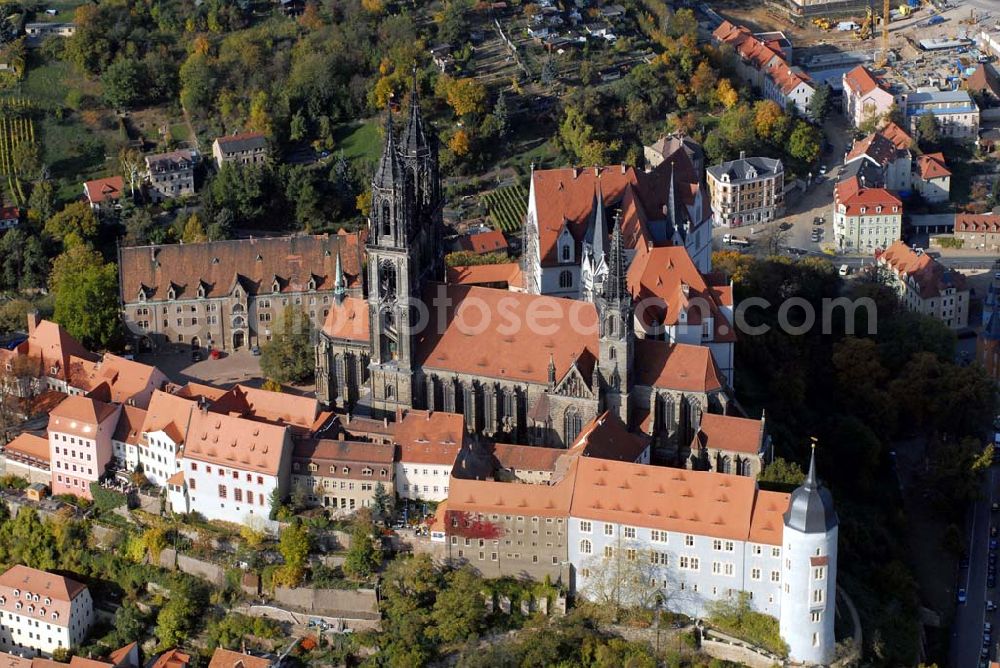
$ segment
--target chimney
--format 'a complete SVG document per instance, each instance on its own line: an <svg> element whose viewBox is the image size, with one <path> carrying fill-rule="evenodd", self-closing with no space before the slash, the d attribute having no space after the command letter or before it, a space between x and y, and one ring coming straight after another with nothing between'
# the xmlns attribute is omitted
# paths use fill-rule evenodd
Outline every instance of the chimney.
<svg viewBox="0 0 1000 668"><path fill-rule="evenodd" d="M432 414L433 411L430 409L428 409L426 413L426 420L429 421L431 420Z"/></svg>
<svg viewBox="0 0 1000 668"><path fill-rule="evenodd" d="M594 167L594 173L595 177L599 177L600 175L600 167L596 165Z"/></svg>
<svg viewBox="0 0 1000 668"><path fill-rule="evenodd" d="M28 333L30 337L34 332L41 320L39 312L36 310L30 310L27 315L27 323Z"/></svg>
<svg viewBox="0 0 1000 668"><path fill-rule="evenodd" d="M349 425L351 422L352 416L351 412L347 412L345 416L346 418L345 424Z"/></svg>
<svg viewBox="0 0 1000 668"><path fill-rule="evenodd" d="M745 160L745 152L746 151L742 150L740 152L740 160Z"/></svg>
<svg viewBox="0 0 1000 668"><path fill-rule="evenodd" d="M342 431L338 433L338 439L336 440L343 441L345 440L345 435Z"/></svg>
<svg viewBox="0 0 1000 668"><path fill-rule="evenodd" d="M622 162L621 165L621 173L622 175L626 174L626 166L624 162Z"/></svg>
<svg viewBox="0 0 1000 668"><path fill-rule="evenodd" d="M578 174L578 169L575 165L572 169L573 177L575 179L577 178Z"/></svg>

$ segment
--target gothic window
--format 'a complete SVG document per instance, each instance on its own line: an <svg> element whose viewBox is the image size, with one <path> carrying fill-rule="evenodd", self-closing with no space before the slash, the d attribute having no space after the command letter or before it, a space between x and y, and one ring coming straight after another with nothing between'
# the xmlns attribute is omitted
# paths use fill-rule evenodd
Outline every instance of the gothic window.
<svg viewBox="0 0 1000 668"><path fill-rule="evenodd" d="M572 407L567 409L564 415L564 441L568 444L575 439L582 429L582 418L576 408Z"/></svg>
<svg viewBox="0 0 1000 668"><path fill-rule="evenodd" d="M616 348L613 347L609 348L608 353L609 359L613 360L616 359Z"/></svg>
<svg viewBox="0 0 1000 668"><path fill-rule="evenodd" d="M382 215L380 221L382 225L381 235L385 237L392 235L392 225L390 225L389 220L391 217L390 213L389 200L384 199L382 202Z"/></svg>
<svg viewBox="0 0 1000 668"><path fill-rule="evenodd" d="M732 474L732 460L727 456L722 456L718 463L718 472L726 474Z"/></svg>
<svg viewBox="0 0 1000 668"><path fill-rule="evenodd" d="M379 285L380 297L384 299L390 299L394 297L396 293L396 270L391 261L383 261L379 266Z"/></svg>
<svg viewBox="0 0 1000 668"><path fill-rule="evenodd" d="M559 278L559 288L571 288L573 284L572 274L569 270L565 270L560 273ZM568 247L564 247L565 251L568 253Z"/></svg>
<svg viewBox="0 0 1000 668"><path fill-rule="evenodd" d="M676 407L674 399L671 394L659 395L660 421L661 427L668 430L672 429L676 421Z"/></svg>
<svg viewBox="0 0 1000 668"><path fill-rule="evenodd" d="M614 317L609 315L606 319L606 329L607 335L613 337L617 336L617 321Z"/></svg>
<svg viewBox="0 0 1000 668"><path fill-rule="evenodd" d="M395 395L394 389L391 385L387 385L384 392L386 400L393 400Z"/></svg>

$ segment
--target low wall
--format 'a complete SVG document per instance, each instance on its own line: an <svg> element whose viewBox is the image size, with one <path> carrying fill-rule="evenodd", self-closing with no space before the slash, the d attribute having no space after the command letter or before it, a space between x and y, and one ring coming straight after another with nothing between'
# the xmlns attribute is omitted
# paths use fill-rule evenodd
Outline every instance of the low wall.
<svg viewBox="0 0 1000 668"><path fill-rule="evenodd" d="M273 597L276 603L301 610L311 614L320 614L343 619L359 619L378 620L380 616L375 589L341 590L335 589L283 588L279 587L274 590Z"/></svg>
<svg viewBox="0 0 1000 668"><path fill-rule="evenodd" d="M217 586L223 586L226 580L224 568L216 564L178 553L172 548L164 548L159 555L159 565L170 570L176 570L202 578Z"/></svg>
<svg viewBox="0 0 1000 668"><path fill-rule="evenodd" d="M764 656L742 645L732 644L718 640L703 639L701 645L702 650L708 655L721 660L733 662L753 668L770 668L781 665L783 663Z"/></svg>

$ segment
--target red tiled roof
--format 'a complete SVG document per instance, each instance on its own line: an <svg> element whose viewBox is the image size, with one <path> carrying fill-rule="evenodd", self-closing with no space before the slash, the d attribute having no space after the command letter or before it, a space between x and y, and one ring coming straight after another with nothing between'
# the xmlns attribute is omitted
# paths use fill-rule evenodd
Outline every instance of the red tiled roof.
<svg viewBox="0 0 1000 668"><path fill-rule="evenodd" d="M183 458L207 462L241 470L277 475L281 462L286 439L287 428L256 421L196 409L192 413Z"/></svg>
<svg viewBox="0 0 1000 668"><path fill-rule="evenodd" d="M852 92L857 95L864 95L879 87L881 87L869 70L862 65L859 65L845 75L845 85L849 86Z"/></svg>
<svg viewBox="0 0 1000 668"><path fill-rule="evenodd" d="M93 204L97 204L107 201L111 201L120 199L124 191L124 181L122 176L112 176L104 178L88 181L84 183L84 189L89 201Z"/></svg>
<svg viewBox="0 0 1000 668"><path fill-rule="evenodd" d="M951 172L947 169L944 154L940 152L937 153L920 155L917 160L917 165L920 176L924 180L947 177L951 176Z"/></svg>
<svg viewBox="0 0 1000 668"><path fill-rule="evenodd" d="M692 451L696 451L701 448L708 448L732 452L739 452L752 455L758 454L761 449L763 437L763 424L761 420L757 420L707 413L703 413L701 420L700 427L691 444Z"/></svg>
<svg viewBox="0 0 1000 668"><path fill-rule="evenodd" d="M771 545L781 545L784 522L783 515L789 504L790 494L771 491L757 490L748 538L752 542Z"/></svg>
<svg viewBox="0 0 1000 668"><path fill-rule="evenodd" d="M973 214L961 213L955 215L955 232L989 233L990 232L995 233L1000 231L1000 216L992 214Z"/></svg>
<svg viewBox="0 0 1000 668"><path fill-rule="evenodd" d="M918 254L903 241L896 241L879 257L880 261L885 263L898 275L905 280L912 279L916 284L923 299L938 296L947 288L954 288L958 290L964 290L966 285L964 276L959 273L947 268L925 253Z"/></svg>
<svg viewBox="0 0 1000 668"><path fill-rule="evenodd" d="M141 428L142 433L149 433L161 431L165 433L177 444L183 444L187 438L192 412L197 410L197 403L190 399L160 391L155 391L152 397Z"/></svg>
<svg viewBox="0 0 1000 668"><path fill-rule="evenodd" d="M281 426L287 425L301 431L307 431L312 428L319 414L319 404L316 398L255 388L244 385L237 385L209 405L209 410L213 412L239 416L248 419L258 420Z"/></svg>
<svg viewBox="0 0 1000 668"><path fill-rule="evenodd" d="M492 447L492 453L502 467L514 471L546 471L551 472L555 471L557 459L567 453L564 449L545 447L496 443Z"/></svg>
<svg viewBox="0 0 1000 668"><path fill-rule="evenodd" d="M137 649L137 642L132 642L114 651L109 655L108 659L110 663L117 665L127 660L133 649Z"/></svg>
<svg viewBox="0 0 1000 668"><path fill-rule="evenodd" d="M221 648L217 648L214 653L207 668L269 668L273 663L266 659Z"/></svg>
<svg viewBox="0 0 1000 668"><path fill-rule="evenodd" d="M881 130L881 134L894 144L898 150L909 150L913 144L913 139L907 132L894 122L890 122Z"/></svg>
<svg viewBox="0 0 1000 668"><path fill-rule="evenodd" d="M465 424L463 415L438 411L408 410L401 421L397 422L393 441L397 446L397 460L406 463L453 464L461 449L465 438Z"/></svg>
<svg viewBox="0 0 1000 668"><path fill-rule="evenodd" d="M556 517L565 517L569 515L573 494L574 481L578 464L581 460L575 458L570 464L567 474L552 484L543 485L508 483L451 477L449 481L448 512L483 513L492 513L525 516ZM451 530L451 525L445 522L445 531Z"/></svg>
<svg viewBox="0 0 1000 668"><path fill-rule="evenodd" d="M335 279L335 267L338 250L341 256L343 271L349 287L361 287L361 244L359 234L307 235L121 248L121 288L125 302L137 302L141 287L145 289L147 301L167 301L169 288L173 286L178 299L196 297L200 284L208 297L228 296L238 280L249 294L272 294L275 277L278 282L279 292L307 291L310 279L314 279L317 290L332 290Z"/></svg>
<svg viewBox="0 0 1000 668"><path fill-rule="evenodd" d="M879 165L884 167L896 159L897 153L897 146L880 132L875 132L863 138L855 141L844 162L850 162L862 156L866 156Z"/></svg>
<svg viewBox="0 0 1000 668"><path fill-rule="evenodd" d="M323 331L328 337L368 343L370 339L370 325L369 306L367 301L361 298L346 296L341 303L334 303L331 307L323 326Z"/></svg>
<svg viewBox="0 0 1000 668"><path fill-rule="evenodd" d="M323 471L323 464L346 461L388 465L393 464L395 447L388 444L329 439L298 439L293 446L292 459L301 463L317 463Z"/></svg>
<svg viewBox="0 0 1000 668"><path fill-rule="evenodd" d="M506 239L502 231L498 230L490 230L490 231L464 236L460 239L460 243L463 250L469 251L480 255L495 252L505 252L508 247Z"/></svg>
<svg viewBox="0 0 1000 668"><path fill-rule="evenodd" d="M569 449L569 454L595 458L629 462L636 462L649 446L650 440L648 436L640 432L630 432L616 413L606 411L585 425Z"/></svg>
<svg viewBox="0 0 1000 668"><path fill-rule="evenodd" d="M516 261L511 263L458 266L448 267L446 274L446 283L450 284L467 285L496 286L503 284L510 288L523 288L523 279L520 266Z"/></svg>
<svg viewBox="0 0 1000 668"><path fill-rule="evenodd" d="M50 460L49 442L47 437L27 432L23 432L3 447L5 451L8 455L29 461L37 461L47 464Z"/></svg>
<svg viewBox="0 0 1000 668"><path fill-rule="evenodd" d="M902 214L902 201L885 188L868 188L862 187L857 177L852 177L835 185L835 202L846 207L845 215L862 215L861 209L866 208L865 215L876 213L877 207L882 207L885 213L893 213Z"/></svg>
<svg viewBox="0 0 1000 668"><path fill-rule="evenodd" d="M124 405L118 419L118 424L112 438L117 441L133 445L139 445L142 431L142 427L146 418L147 411L134 406Z"/></svg>
<svg viewBox="0 0 1000 668"><path fill-rule="evenodd" d="M696 392L711 392L722 389L721 374L708 347L646 339L640 339L635 342L635 354L636 364L635 383L638 385Z"/></svg>
<svg viewBox="0 0 1000 668"><path fill-rule="evenodd" d="M68 397L55 408L50 414L49 429L56 432L73 434L87 438L94 438L96 427L115 415L119 408L118 406L82 396L77 395Z"/></svg>
<svg viewBox="0 0 1000 668"><path fill-rule="evenodd" d="M158 389L166 384L168 380L165 374L155 367L107 353L97 361L71 356L69 375L67 382L70 386L91 394L95 398L105 401L124 404L137 400L138 396L151 389Z"/></svg>
<svg viewBox="0 0 1000 668"><path fill-rule="evenodd" d="M34 612L28 612L25 606L18 614L44 619L46 623L51 623L66 627L71 625L71 602L86 589L86 585L66 577L21 565L15 565L0 576L0 592L5 600L0 609L13 612L17 603L22 599L24 591L39 595L39 602L33 602ZM14 590L19 590L22 596L14 596ZM53 620L51 614L57 612L58 618ZM45 603L46 596L50 599L50 603Z"/></svg>

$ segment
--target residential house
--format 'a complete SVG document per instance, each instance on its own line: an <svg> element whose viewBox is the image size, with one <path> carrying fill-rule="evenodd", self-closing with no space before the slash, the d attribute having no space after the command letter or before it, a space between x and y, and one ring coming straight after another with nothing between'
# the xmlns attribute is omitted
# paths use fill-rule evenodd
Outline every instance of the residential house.
<svg viewBox="0 0 1000 668"><path fill-rule="evenodd" d="M263 133L247 132L215 138L212 147L212 153L219 170L226 164L230 164L238 166L258 166L266 164L269 155L267 139Z"/></svg>
<svg viewBox="0 0 1000 668"><path fill-rule="evenodd" d="M149 155L145 157L146 172L145 177L149 195L155 203L166 199L186 196L195 194L195 181L194 177L195 155L191 150L176 150L166 153Z"/></svg>
<svg viewBox="0 0 1000 668"><path fill-rule="evenodd" d="M194 348L213 347L224 350L238 350L265 343L272 337L272 329L288 309L306 314L313 328L321 329L337 294L360 294L362 257L359 235L342 233L331 235L311 235L120 248L119 253L121 296L127 326L142 348L153 349L177 343Z"/></svg>
<svg viewBox="0 0 1000 668"><path fill-rule="evenodd" d="M980 123L980 109L967 90L950 90L909 93L905 97L905 113L911 132L917 134L919 116L932 113L937 123L939 135L943 137L971 141L975 142L978 138Z"/></svg>
<svg viewBox="0 0 1000 668"><path fill-rule="evenodd" d="M139 449L142 444L142 426L147 414L145 409L132 406L123 406L115 431L112 436L112 451L113 463L116 468L132 471L137 470Z"/></svg>
<svg viewBox="0 0 1000 668"><path fill-rule="evenodd" d="M321 412L318 401L312 397L271 391L240 384L236 384L229 390L206 402L210 411L244 418L290 428L293 436L305 437L322 430L333 417L332 413Z"/></svg>
<svg viewBox="0 0 1000 668"><path fill-rule="evenodd" d="M102 478L113 454L112 438L117 428L121 406L81 396L69 396L50 412L48 428L51 469L51 487L53 495L70 494L88 499L92 498L90 485Z"/></svg>
<svg viewBox="0 0 1000 668"><path fill-rule="evenodd" d="M11 350L0 347L0 359L5 371L16 374L18 386L15 391L19 396L28 397L50 390L68 393L70 388L67 382L73 359L96 360L96 356L88 351L59 325L51 321L41 319L37 312L30 312L27 318L28 338Z"/></svg>
<svg viewBox="0 0 1000 668"><path fill-rule="evenodd" d="M191 657L190 655L175 648L167 651L160 655L156 660L149 668L187 668L191 663Z"/></svg>
<svg viewBox="0 0 1000 668"><path fill-rule="evenodd" d="M700 181L705 170L704 151L698 143L683 133L673 133L662 137L652 144L644 147L644 155L647 171L651 171L665 162L669 162L678 151L683 151L691 165L695 174Z"/></svg>
<svg viewBox="0 0 1000 668"><path fill-rule="evenodd" d="M390 444L328 439L302 439L295 441L292 452L291 475L291 489L293 495L298 494L312 505L318 505L331 510L335 514L350 514L359 508L373 508L378 485L382 485L383 492L390 497L394 495L395 447Z"/></svg>
<svg viewBox="0 0 1000 668"><path fill-rule="evenodd" d="M968 326L970 302L970 292L963 275L946 267L922 251L916 251L901 241L897 241L878 256L879 264L889 269L895 280L895 287L901 302L908 310L934 317L953 330L963 329Z"/></svg>
<svg viewBox="0 0 1000 668"><path fill-rule="evenodd" d="M766 457L771 450L771 442L766 432L764 419L756 420L726 415L708 414L702 416L701 422L690 447L691 455L688 464L691 469L744 476L756 479L763 469Z"/></svg>
<svg viewBox="0 0 1000 668"><path fill-rule="evenodd" d="M69 376L66 381L68 393L72 395L80 394L108 402L144 408L148 406L154 391L164 388L168 382L167 376L155 367L109 353L106 353L96 361L71 355Z"/></svg>
<svg viewBox="0 0 1000 668"><path fill-rule="evenodd" d="M31 22L25 24L24 29L30 45L35 46L40 45L43 40L48 37L71 37L75 34L77 26L73 23L59 22Z"/></svg>
<svg viewBox="0 0 1000 668"><path fill-rule="evenodd" d="M183 479L172 477L168 480L168 499L174 512L185 513L196 511L208 519L273 529L278 525L268 517L274 498L283 499L288 495L291 464L291 436L288 428L242 418L210 412L206 407L192 411L180 465Z"/></svg>
<svg viewBox="0 0 1000 668"><path fill-rule="evenodd" d="M129 435L129 439L137 441L134 447L126 441L125 467L131 470L142 471L152 484L162 487L166 485L168 479L181 469L181 459L188 439L192 415L199 410L196 402L161 391L156 391L140 424L138 438Z"/></svg>
<svg viewBox="0 0 1000 668"><path fill-rule="evenodd" d="M21 565L14 565L0 576L0 649L26 656L50 656L59 649L72 650L83 644L95 619L92 597L87 586L70 578Z"/></svg>
<svg viewBox="0 0 1000 668"><path fill-rule="evenodd" d="M956 238L962 240L965 248L970 248L988 250L995 252L1000 251L1000 215L991 214L970 214L960 213L955 215L954 234Z"/></svg>
<svg viewBox="0 0 1000 668"><path fill-rule="evenodd" d="M865 187L865 175L858 177L851 177L836 184L834 190L834 235L839 249L851 252L872 252L878 249L885 249L902 236L902 201L883 187Z"/></svg>
<svg viewBox="0 0 1000 668"><path fill-rule="evenodd" d="M895 193L910 191L913 187L914 182L913 140L904 130L891 121L882 130L873 132L861 139L855 141L844 159L844 167L839 176L839 181L844 181L852 177L864 175L867 187L883 187Z"/></svg>
<svg viewBox="0 0 1000 668"><path fill-rule="evenodd" d="M920 155L916 161L914 167L915 176L920 177L914 179L914 187L924 200L931 203L940 203L947 202L950 197L950 185L951 173L946 164L945 158L942 152Z"/></svg>
<svg viewBox="0 0 1000 668"><path fill-rule="evenodd" d="M122 176L118 175L94 180L86 181L83 185L84 195L93 210L100 213L107 213L121 208L121 202L125 192L124 180Z"/></svg>
<svg viewBox="0 0 1000 668"><path fill-rule="evenodd" d="M21 212L19 208L15 206L5 206L0 208L0 231L2 231L14 228L20 225Z"/></svg>
<svg viewBox="0 0 1000 668"><path fill-rule="evenodd" d="M843 90L842 97L843 113L856 129L866 124L884 118L891 110L897 100L886 84L876 77L863 65L859 65L843 75Z"/></svg>
<svg viewBox="0 0 1000 668"><path fill-rule="evenodd" d="M394 438L396 449L395 478L396 493L400 498L430 501L440 501L449 496L449 478L466 438L465 420L461 414L427 410L409 410L397 422Z"/></svg>
<svg viewBox="0 0 1000 668"><path fill-rule="evenodd" d="M747 157L742 151L739 159L707 168L707 180L713 214L718 224L727 227L738 227L774 221L784 213L784 172L781 160L763 157Z"/></svg>

